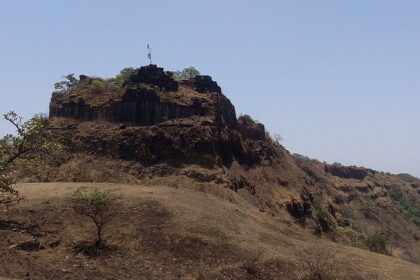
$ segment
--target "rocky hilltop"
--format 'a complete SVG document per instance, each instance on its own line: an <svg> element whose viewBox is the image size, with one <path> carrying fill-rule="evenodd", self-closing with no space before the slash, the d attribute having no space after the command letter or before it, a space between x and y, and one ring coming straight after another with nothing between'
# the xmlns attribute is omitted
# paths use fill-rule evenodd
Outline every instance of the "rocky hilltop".
<svg viewBox="0 0 420 280"><path fill-rule="evenodd" d="M121 87L109 86L95 87L101 80L81 75L77 87L68 92L54 92L50 104L50 117L53 121L52 128L60 139L75 151L83 151L148 163L165 162L195 162L209 164L230 164L235 160L249 164L259 163L273 155L274 151L265 138L264 125L236 118L235 108L230 101L222 92L217 83L209 76L197 76L189 80L179 82L174 80L171 74L153 64L135 70L124 82ZM82 133L88 124L89 133L88 137Z"/></svg>
<svg viewBox="0 0 420 280"><path fill-rule="evenodd" d="M171 73L152 64L132 71L121 83L114 83L95 77L82 76L74 87L53 94L50 105L49 131L52 137L64 145L64 150L35 172L23 169L17 176L26 180L49 181L136 183L148 185L165 185L177 188L188 188L205 192L239 205L245 201L277 221L298 224L307 232L351 246L400 257L420 264L420 180L407 174L393 175L361 167L325 163L302 156L290 154L286 149L267 135L263 124L257 123L248 115L236 117L235 108L216 82L209 76L197 76L188 80L176 81Z"/></svg>

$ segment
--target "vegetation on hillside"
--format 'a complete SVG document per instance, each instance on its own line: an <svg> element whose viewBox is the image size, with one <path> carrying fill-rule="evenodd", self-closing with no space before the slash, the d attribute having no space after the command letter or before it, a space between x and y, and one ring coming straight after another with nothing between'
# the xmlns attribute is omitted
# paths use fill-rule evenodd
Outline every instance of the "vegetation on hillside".
<svg viewBox="0 0 420 280"><path fill-rule="evenodd" d="M420 228L420 199L410 196L412 197L409 196L400 189L396 188L397 187L393 187L388 190L388 194L389 196L394 202L400 211L402 211L406 217L414 223Z"/></svg>
<svg viewBox="0 0 420 280"><path fill-rule="evenodd" d="M103 231L105 227L118 213L120 207L119 202L119 197L110 192L97 189L90 191L83 188L79 188L70 195L69 202L70 207L78 214L90 218L94 223L96 227L96 234L97 238L94 245L101 250L104 246Z"/></svg>
<svg viewBox="0 0 420 280"><path fill-rule="evenodd" d="M118 74L114 77L107 80L110 84L116 85L122 87L125 81L128 77L134 73L135 69L131 67L127 67L123 69L122 69L119 74Z"/></svg>
<svg viewBox="0 0 420 280"><path fill-rule="evenodd" d="M188 80L197 76L198 75L200 75L200 71L198 71L195 67L191 66L180 70L174 71L173 74L174 79L178 81L187 80Z"/></svg>
<svg viewBox="0 0 420 280"><path fill-rule="evenodd" d="M54 88L59 91L64 92L71 90L77 86L79 82L79 79L76 78L74 73L72 73L63 76L63 80L59 81L54 84Z"/></svg>
<svg viewBox="0 0 420 280"><path fill-rule="evenodd" d="M13 187L14 181L11 177L10 174L18 161L22 163L31 163L39 161L42 161L43 157L60 148L60 145L48 139L46 132L47 119L40 115L36 115L28 121L24 122L22 118L14 112L12 110L11 112L4 114L4 119L10 123L16 130L16 135L8 134L0 140L0 206L8 206L21 199L18 192Z"/></svg>

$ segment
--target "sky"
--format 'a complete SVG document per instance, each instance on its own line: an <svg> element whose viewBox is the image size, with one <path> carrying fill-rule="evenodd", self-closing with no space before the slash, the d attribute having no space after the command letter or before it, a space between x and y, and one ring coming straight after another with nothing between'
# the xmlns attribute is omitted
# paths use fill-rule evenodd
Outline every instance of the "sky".
<svg viewBox="0 0 420 280"><path fill-rule="evenodd" d="M138 67L148 63L146 45L151 44L154 63L170 71L192 66L217 80L225 95L235 104L237 114L248 114L263 123L270 132L280 134L284 139L282 143L290 152L302 154L323 161L362 166L394 173L407 172L420 177L420 1L411 0L292 0L288 1L274 0L151 1L127 0L59 0L0 0L0 113L13 110L27 118L37 113L47 113L53 84L65 74L70 73L112 77L125 67ZM0 121L0 134L11 132L11 128Z"/></svg>

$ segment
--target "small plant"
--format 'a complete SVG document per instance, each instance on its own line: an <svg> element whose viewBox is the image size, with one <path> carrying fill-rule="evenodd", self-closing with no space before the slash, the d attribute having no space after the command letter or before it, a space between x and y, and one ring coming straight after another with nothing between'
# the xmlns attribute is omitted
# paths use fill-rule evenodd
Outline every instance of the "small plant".
<svg viewBox="0 0 420 280"><path fill-rule="evenodd" d="M96 93L100 93L106 86L106 82L101 80L95 79L96 80L92 80L91 85L92 90Z"/></svg>
<svg viewBox="0 0 420 280"><path fill-rule="evenodd" d="M280 134L276 133L272 134L268 131L266 131L265 134L265 139L269 141L274 144L278 145L282 145L280 144L283 140L283 139Z"/></svg>
<svg viewBox="0 0 420 280"><path fill-rule="evenodd" d="M350 245L354 247L363 248L365 248L363 243L361 237L359 237L359 233L356 230L349 226L343 227L338 226L338 227L335 228L336 233L340 236L343 236L344 238L344 243Z"/></svg>
<svg viewBox="0 0 420 280"><path fill-rule="evenodd" d="M76 213L90 218L94 222L97 232L97 238L95 244L97 248L101 249L104 247L103 232L105 226L118 214L120 205L119 204L119 197L118 197L109 191L96 189L92 190L87 190L84 188L80 188L70 194L69 200L70 206Z"/></svg>

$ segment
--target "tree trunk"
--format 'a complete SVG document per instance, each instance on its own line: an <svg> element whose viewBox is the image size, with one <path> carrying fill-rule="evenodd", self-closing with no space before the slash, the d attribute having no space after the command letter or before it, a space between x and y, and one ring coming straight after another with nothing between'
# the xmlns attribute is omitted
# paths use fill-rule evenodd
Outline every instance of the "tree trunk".
<svg viewBox="0 0 420 280"><path fill-rule="evenodd" d="M97 225L97 244L98 248L102 249L103 247L102 232L102 227L104 226L100 225Z"/></svg>

